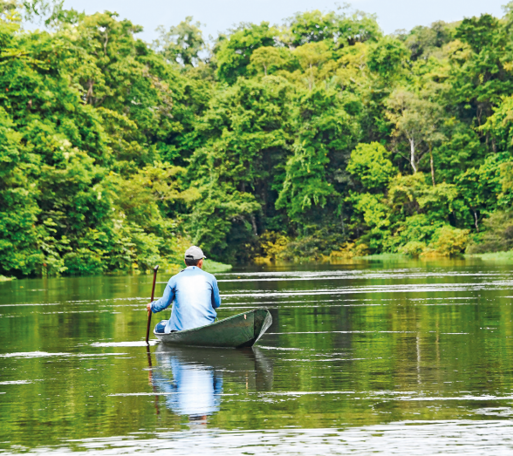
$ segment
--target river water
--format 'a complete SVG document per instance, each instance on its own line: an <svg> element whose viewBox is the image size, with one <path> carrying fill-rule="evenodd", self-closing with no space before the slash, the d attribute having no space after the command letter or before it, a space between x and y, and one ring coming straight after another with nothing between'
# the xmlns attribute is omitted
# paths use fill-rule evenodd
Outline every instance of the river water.
<svg viewBox="0 0 513 456"><path fill-rule="evenodd" d="M0 284L0 454L25 453L88 453L101 455L171 453L175 455L201 454L357 454L430 455L434 454L485 455L513 454L513 279L510 266L460 260L422 262L362 262L354 264L243 270L217 275L223 301L218 317L223 318L257 307L269 307L274 323L253 350L184 349L167 348L153 342L149 354L144 343L146 324L145 306L151 289L152 276L128 276L23 280ZM157 296L163 291L167 277L160 275Z"/></svg>

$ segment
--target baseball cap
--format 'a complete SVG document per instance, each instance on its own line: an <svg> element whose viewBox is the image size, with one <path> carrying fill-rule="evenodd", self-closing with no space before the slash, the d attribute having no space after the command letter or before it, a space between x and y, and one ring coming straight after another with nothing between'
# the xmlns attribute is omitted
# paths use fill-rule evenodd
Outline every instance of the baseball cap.
<svg viewBox="0 0 513 456"><path fill-rule="evenodd" d="M185 253L185 259L192 260L206 259L206 258L203 253L203 252L199 247L195 246L191 246Z"/></svg>

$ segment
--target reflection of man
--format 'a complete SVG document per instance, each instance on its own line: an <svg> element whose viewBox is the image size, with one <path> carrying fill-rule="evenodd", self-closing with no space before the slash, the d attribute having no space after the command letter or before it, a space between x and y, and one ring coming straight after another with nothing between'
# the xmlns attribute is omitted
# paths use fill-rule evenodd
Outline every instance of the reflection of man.
<svg viewBox="0 0 513 456"><path fill-rule="evenodd" d="M162 298L147 305L147 310L156 313L168 308L174 300L171 319L162 321L156 325L155 331L161 333L168 333L172 331L179 331L207 325L215 321L217 315L216 310L221 304L217 282L214 276L202 270L205 257L200 247L192 246L185 253L185 263L187 267L169 280Z"/></svg>
<svg viewBox="0 0 513 456"><path fill-rule="evenodd" d="M167 407L177 414L182 415L188 415L193 421L207 416L219 411L223 382L221 373L216 373L215 369L211 366L193 362L189 360L184 361L170 353L157 353L157 359L159 367L154 374L153 381L160 391L170 393L166 398ZM164 374L170 367L173 377L173 381L169 380Z"/></svg>

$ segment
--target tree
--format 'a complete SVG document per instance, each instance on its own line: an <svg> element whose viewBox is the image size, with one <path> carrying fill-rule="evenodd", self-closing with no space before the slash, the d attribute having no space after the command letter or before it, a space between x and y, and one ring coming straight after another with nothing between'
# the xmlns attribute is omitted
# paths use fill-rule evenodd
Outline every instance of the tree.
<svg viewBox="0 0 513 456"><path fill-rule="evenodd" d="M214 49L215 59L218 68L217 73L220 80L233 84L239 76L245 76L251 61L252 53L259 48L273 46L278 32L274 27L270 27L268 22L263 22L259 25L253 24L243 24L237 29L235 29L229 37L218 41Z"/></svg>
<svg viewBox="0 0 513 456"><path fill-rule="evenodd" d="M176 26L172 26L167 32L163 26L159 26L156 30L160 33L160 37L153 42L153 48L160 52L169 62L177 62L184 66L189 65L195 65L201 60L199 55L205 48L205 44L200 27L200 22L192 23L193 17L189 16L183 21Z"/></svg>
<svg viewBox="0 0 513 456"><path fill-rule="evenodd" d="M400 39L404 40L405 45L411 52L411 59L414 61L421 59L427 60L432 55L437 52L441 52L441 48L445 45L449 43L454 39L456 24L448 24L443 21L437 21L432 24L431 27L419 26L414 27L409 33L400 36Z"/></svg>
<svg viewBox="0 0 513 456"><path fill-rule="evenodd" d="M476 126L484 125L487 119L492 113L493 107L499 105L502 95L510 96L513 92L513 84L511 76L511 69L506 63L508 59L508 25L489 15L485 14L478 18L472 18L464 19L456 30L456 38L461 41L455 43L450 55L452 66L452 94L462 113L467 119L471 118ZM493 140L489 145L489 134L487 133L485 139L487 146L496 152L496 146Z"/></svg>
<svg viewBox="0 0 513 456"><path fill-rule="evenodd" d="M251 63L249 67L251 69L258 73L260 73L262 69L265 77L269 72L273 72L277 68L281 67L286 61L280 49L273 47L269 46L265 46L257 49L252 54L250 59Z"/></svg>
<svg viewBox="0 0 513 456"><path fill-rule="evenodd" d="M312 90L314 86L316 76L322 64L331 58L331 53L324 42L318 43L308 43L295 49L295 55L298 60L303 72L307 77L309 91Z"/></svg>
<svg viewBox="0 0 513 456"><path fill-rule="evenodd" d="M44 262L44 256L38 247L39 235L35 223L40 212L39 208L36 202L37 190L29 178L30 173L37 165L37 160L21 142L21 135L15 131L13 122L3 108L0 108L0 250L0 274L17 275L28 275L40 272Z"/></svg>
<svg viewBox="0 0 513 456"><path fill-rule="evenodd" d="M337 26L337 17L335 13L331 12L324 14L318 10L314 10L314 11L302 13L298 13L290 20L290 29L292 36L292 46L300 46L308 43L323 42L326 40L333 40L334 38Z"/></svg>
<svg viewBox="0 0 513 456"><path fill-rule="evenodd" d="M498 198L501 193L503 182L503 177L501 174L501 166L509 161L509 154L502 153L488 156L482 165L478 167L471 168L457 178L456 182L460 195L464 201L466 210L472 214L472 223L478 233L479 231L479 225L482 218L491 215L497 208L498 202Z"/></svg>
<svg viewBox="0 0 513 456"><path fill-rule="evenodd" d="M433 185L435 185L435 177L432 153L433 143L441 140L445 137L438 131L438 127L443 114L442 107L434 102L424 98L403 88L400 88L395 90L387 101L388 110L386 113L387 118L391 121L395 128L393 133L396 138L404 137L408 140L410 150L409 157L410 164L414 173L417 172L419 162L425 152L429 150ZM422 143L426 143L428 147L423 149L421 147Z"/></svg>
<svg viewBox="0 0 513 456"><path fill-rule="evenodd" d="M388 36L386 36L370 46L367 59L367 65L370 70L378 75L382 80L384 85L389 85L395 81L399 80L403 76L404 70L408 56L408 52L403 43L396 39Z"/></svg>
<svg viewBox="0 0 513 456"><path fill-rule="evenodd" d="M353 176L363 184L364 188L372 190L386 187L390 180L397 172L392 163L388 158L389 154L387 150L380 144L375 142L370 144L359 144L351 154L350 160L348 164L347 169Z"/></svg>
<svg viewBox="0 0 513 456"><path fill-rule="evenodd" d="M318 10L308 12L298 13L289 20L289 28L291 36L291 45L296 47L309 43L324 42L331 45L335 45L339 48L349 45L353 45L358 42L364 42L368 40L376 40L381 36L381 32L377 23L375 15L370 15L357 10L352 14L329 12L324 14Z"/></svg>
<svg viewBox="0 0 513 456"><path fill-rule="evenodd" d="M339 205L339 194L335 188L336 181L333 171L338 168L339 155L348 152L357 138L358 132L358 125L357 120L346 112L343 97L338 95L336 91L317 88L300 95L299 103L301 108L291 155L288 159L285 168L286 172L285 179L276 204L278 209L285 209L289 217L296 223L306 224L319 221L318 214L327 206L334 208Z"/></svg>
<svg viewBox="0 0 513 456"><path fill-rule="evenodd" d="M283 162L290 139L291 97L291 86L282 80L269 76L261 81L240 79L235 85L226 90L219 90L215 95L200 127L203 135L207 138L205 146L196 150L191 159L189 174L192 186L200 191L201 197L195 202L189 226L196 242L200 243L210 250L214 258L240 262L246 261L249 250L240 247L253 241L266 230L273 217L279 216L274 206L277 188L282 177L276 170Z"/></svg>

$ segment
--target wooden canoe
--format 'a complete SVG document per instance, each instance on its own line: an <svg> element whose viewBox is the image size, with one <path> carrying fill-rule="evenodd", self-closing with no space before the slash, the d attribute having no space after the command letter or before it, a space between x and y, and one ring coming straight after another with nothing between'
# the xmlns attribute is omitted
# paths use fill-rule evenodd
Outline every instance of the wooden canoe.
<svg viewBox="0 0 513 456"><path fill-rule="evenodd" d="M235 348L252 347L265 332L272 323L272 316L268 309L263 308L249 311L218 321L208 325L188 330L179 331L168 333L153 333L162 343L175 345L188 346L230 348Z"/></svg>

